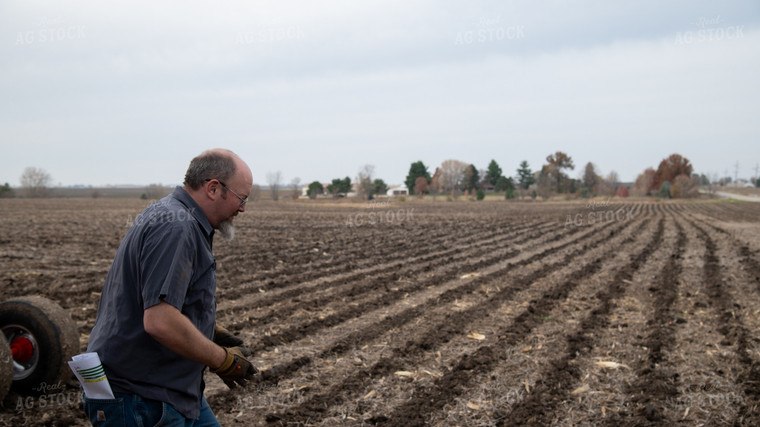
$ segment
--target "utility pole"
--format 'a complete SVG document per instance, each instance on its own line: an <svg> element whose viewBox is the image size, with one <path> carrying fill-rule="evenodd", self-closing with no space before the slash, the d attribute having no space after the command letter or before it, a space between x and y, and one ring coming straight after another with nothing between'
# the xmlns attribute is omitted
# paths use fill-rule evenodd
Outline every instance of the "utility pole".
<svg viewBox="0 0 760 427"><path fill-rule="evenodd" d="M737 183L738 181L738 176L739 164L738 160L735 164L735 168L734 183Z"/></svg>

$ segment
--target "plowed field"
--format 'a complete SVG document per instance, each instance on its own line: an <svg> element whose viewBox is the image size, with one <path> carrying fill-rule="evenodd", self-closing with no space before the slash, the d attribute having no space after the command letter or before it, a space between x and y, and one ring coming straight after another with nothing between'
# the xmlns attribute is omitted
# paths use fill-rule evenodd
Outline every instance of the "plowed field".
<svg viewBox="0 0 760 427"><path fill-rule="evenodd" d="M442 202L434 203L355 204L267 203L252 206L236 220L237 238L231 242L216 238L218 322L245 338L261 375L244 389L229 390L212 374L206 374L208 400L223 425L380 425L384 426L563 425L760 425L760 203L630 203L619 205L564 203ZM3 298L35 294L48 296L70 311L80 328L82 350L94 323L100 289L119 242L145 203L134 200L0 200L0 284ZM0 425L86 425L74 385L64 384L39 399L8 395L0 409Z"/></svg>

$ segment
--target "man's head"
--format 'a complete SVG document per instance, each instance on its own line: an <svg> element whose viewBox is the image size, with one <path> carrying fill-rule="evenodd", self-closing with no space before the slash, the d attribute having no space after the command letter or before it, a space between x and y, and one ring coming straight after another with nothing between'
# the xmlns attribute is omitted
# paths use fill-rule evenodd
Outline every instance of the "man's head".
<svg viewBox="0 0 760 427"><path fill-rule="evenodd" d="M252 175L250 169L243 160L231 151L224 149L210 149L193 158L185 175L184 188L198 204L213 227L221 232L224 237L231 239L234 234L232 219L240 212L245 212L245 203L252 187Z"/></svg>

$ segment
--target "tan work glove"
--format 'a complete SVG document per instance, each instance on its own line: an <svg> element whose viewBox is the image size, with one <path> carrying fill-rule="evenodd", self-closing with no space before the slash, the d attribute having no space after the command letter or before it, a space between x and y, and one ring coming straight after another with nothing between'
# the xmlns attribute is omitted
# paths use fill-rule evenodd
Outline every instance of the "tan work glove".
<svg viewBox="0 0 760 427"><path fill-rule="evenodd" d="M241 351L245 357L250 357L252 354L248 348L244 346L244 341L239 337L233 334L225 328L217 324L214 331L213 342L222 347L239 347Z"/></svg>
<svg viewBox="0 0 760 427"><path fill-rule="evenodd" d="M258 371L244 356L240 347L223 347L226 352L226 358L220 367L216 369L210 369L211 372L218 375L230 389L234 389L238 384L244 386L247 380L251 380Z"/></svg>

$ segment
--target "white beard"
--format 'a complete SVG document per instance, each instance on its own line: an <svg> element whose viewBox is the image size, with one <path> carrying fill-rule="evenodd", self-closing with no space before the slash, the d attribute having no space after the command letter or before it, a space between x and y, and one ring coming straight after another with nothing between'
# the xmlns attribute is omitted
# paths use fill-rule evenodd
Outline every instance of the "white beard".
<svg viewBox="0 0 760 427"><path fill-rule="evenodd" d="M234 226L232 221L228 219L221 222L218 227L218 230L223 238L228 241L234 240L235 230Z"/></svg>

